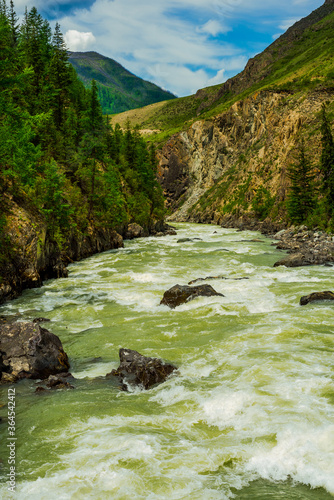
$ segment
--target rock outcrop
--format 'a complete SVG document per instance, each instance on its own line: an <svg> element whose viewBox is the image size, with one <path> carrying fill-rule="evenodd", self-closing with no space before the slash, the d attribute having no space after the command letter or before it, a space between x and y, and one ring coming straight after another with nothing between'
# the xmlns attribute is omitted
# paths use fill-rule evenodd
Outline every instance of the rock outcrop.
<svg viewBox="0 0 334 500"><path fill-rule="evenodd" d="M117 369L112 371L107 377L113 376L118 378L121 383L122 390L128 390L128 386L133 386L142 388L146 390L165 381L177 368L173 365L165 362L161 359L148 357L142 355L136 351L122 348L119 352L120 361L120 365Z"/></svg>
<svg viewBox="0 0 334 500"><path fill-rule="evenodd" d="M60 340L56 335L41 327L38 323L26 322L18 322L0 325L0 355L1 383L14 382L23 378L40 379L45 379L52 375L54 375L68 371L70 365L67 355L64 351Z"/></svg>
<svg viewBox="0 0 334 500"><path fill-rule="evenodd" d="M224 295L215 291L211 285L200 285L196 286L180 285L177 284L165 292L160 304L169 306L170 308L174 308L180 305L190 301L197 297L202 296L224 296Z"/></svg>
<svg viewBox="0 0 334 500"><path fill-rule="evenodd" d="M24 289L40 287L45 279L67 277L67 264L88 257L96 253L124 246L122 236L112 229L88 227L86 234L78 234L74 233L69 236L67 241L60 243L55 236L47 231L45 221L29 210L19 206L12 200L7 200L8 209L7 222L7 233L11 243L11 247L17 249L5 259L0 262L0 304L6 300L15 298L21 294Z"/></svg>
<svg viewBox="0 0 334 500"><path fill-rule="evenodd" d="M311 302L320 301L333 301L334 299L334 293L331 291L323 291L321 292L314 292L306 296L301 297L300 301L300 305L306 305Z"/></svg>

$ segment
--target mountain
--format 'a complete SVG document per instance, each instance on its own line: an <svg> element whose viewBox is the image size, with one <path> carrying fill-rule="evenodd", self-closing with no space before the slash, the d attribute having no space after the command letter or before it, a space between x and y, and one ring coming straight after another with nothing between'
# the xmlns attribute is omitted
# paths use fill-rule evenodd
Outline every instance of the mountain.
<svg viewBox="0 0 334 500"><path fill-rule="evenodd" d="M174 99L176 97L171 93L162 89L156 85L140 78L131 73L114 60L94 52L69 52L69 60L77 72L79 79L83 82L85 86L90 86L92 78L96 80L100 100L104 114L110 114L119 113L131 109L142 107L157 102Z"/></svg>
<svg viewBox="0 0 334 500"><path fill-rule="evenodd" d="M320 166L322 145L321 116L322 105L326 105L328 117L332 128L334 111L334 0L327 0L322 6L295 24L264 51L249 61L243 71L223 84L199 90L194 96L174 100L156 107L145 108L135 116L130 112L126 115L134 125L137 117L141 116L140 128L155 131L149 138L160 145L159 177L166 197L172 220L220 223L230 218L265 218L284 223L289 223L286 204L290 186L289 168L295 163L300 143L304 141L307 156L318 181L318 212L309 220L309 224L324 226L328 223L328 210L320 184L322 177ZM122 114L114 118L121 123Z"/></svg>

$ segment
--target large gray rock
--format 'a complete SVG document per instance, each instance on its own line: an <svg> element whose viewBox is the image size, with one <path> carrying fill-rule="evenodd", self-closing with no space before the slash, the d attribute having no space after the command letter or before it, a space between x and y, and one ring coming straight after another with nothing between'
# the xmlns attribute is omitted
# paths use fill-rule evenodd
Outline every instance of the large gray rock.
<svg viewBox="0 0 334 500"><path fill-rule="evenodd" d="M282 266L289 267L297 267L311 265L312 261L309 257L304 255L300 253L295 253L285 257L278 261L274 264L274 267Z"/></svg>
<svg viewBox="0 0 334 500"><path fill-rule="evenodd" d="M122 384L122 390L127 390L127 384L130 385L138 386L144 389L148 389L157 384L164 382L171 373L176 370L175 366L157 358L146 357L133 350L121 348L119 352L120 362L120 366L109 374L107 376L117 376Z"/></svg>
<svg viewBox="0 0 334 500"><path fill-rule="evenodd" d="M132 223L128 225L128 227L125 236L126 239L133 239L143 237L146 235L145 231L143 228L143 227L136 223Z"/></svg>
<svg viewBox="0 0 334 500"><path fill-rule="evenodd" d="M60 340L56 335L41 327L38 323L26 322L18 322L0 325L0 363L2 382L14 382L17 380L25 378L38 379L44 379L50 376L58 373L67 372L70 366L67 355L64 351Z"/></svg>
<svg viewBox="0 0 334 500"><path fill-rule="evenodd" d="M212 286L207 284L195 286L181 285L177 284L165 292L160 304L170 306L168 307L174 308L191 300L199 296L224 296L224 295L215 291Z"/></svg>
<svg viewBox="0 0 334 500"><path fill-rule="evenodd" d="M334 293L331 291L323 291L321 292L314 292L306 296L301 297L300 301L300 305L305 305L311 302L318 301L330 300L334 300Z"/></svg>

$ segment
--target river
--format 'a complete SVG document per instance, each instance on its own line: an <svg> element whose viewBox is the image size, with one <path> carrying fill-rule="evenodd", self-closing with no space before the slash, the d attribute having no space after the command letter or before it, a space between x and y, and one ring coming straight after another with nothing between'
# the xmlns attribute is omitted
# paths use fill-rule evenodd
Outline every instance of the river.
<svg viewBox="0 0 334 500"><path fill-rule="evenodd" d="M106 252L69 266L69 278L48 281L41 289L28 290L19 298L0 307L0 315L20 314L25 320L43 316L52 321L42 325L59 336L70 359L75 389L35 393L38 382L25 380L16 385L16 453L17 487L14 496L7 489L6 421L2 422L2 480L0 494L2 499L52 500L93 499L134 500L299 499L326 500L334 497L334 340L333 303L327 302L299 306L300 297L312 292L333 289L333 268L322 266L298 268L272 267L282 256L269 239L252 231L241 232L209 225L177 224L178 235L125 241L125 248ZM124 392L103 376L119 365L118 351L120 347L134 349L147 356L159 357L178 366L178 374L151 390ZM178 283L185 284L194 279L220 275L229 278L205 281L225 296L201 297L173 310L159 304L165 290ZM1 386L0 401L6 403L7 387ZM186 237L201 239L180 243L176 240ZM2 407L0 415L5 416L7 409Z"/></svg>

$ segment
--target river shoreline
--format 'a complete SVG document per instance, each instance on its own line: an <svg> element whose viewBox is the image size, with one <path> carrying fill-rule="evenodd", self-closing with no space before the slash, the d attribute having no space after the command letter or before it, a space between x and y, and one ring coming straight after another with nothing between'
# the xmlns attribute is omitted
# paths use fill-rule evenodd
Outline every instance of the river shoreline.
<svg viewBox="0 0 334 500"><path fill-rule="evenodd" d="M240 230L251 230L258 231L278 242L272 243L278 249L287 251L289 255L276 263L275 266L283 265L287 267L296 267L312 265L331 265L334 261L334 235L326 232L308 228L304 225L298 226L287 226L287 224L282 222L275 222L268 219L262 221L246 216L239 217L226 215L220 223L221 227L228 228L234 228Z"/></svg>
<svg viewBox="0 0 334 500"><path fill-rule="evenodd" d="M124 247L123 240L129 240L141 237L146 237L154 235L158 236L168 234L172 231L171 227L163 221L153 221L149 227L144 228L137 224L131 223L115 230L107 228L98 228L90 226L85 234L71 234L66 242L59 243L54 236L47 233L46 228L38 221L27 217L25 218L21 215L20 223L13 217L12 225L8 234L15 252L11 254L7 260L0 263L0 305L21 295L24 290L34 288L40 288L45 280L56 278L63 278L68 276L67 265L106 251Z"/></svg>
<svg viewBox="0 0 334 500"><path fill-rule="evenodd" d="M26 231L17 242L20 249L6 265L2 264L0 287L0 304L18 297L25 289L41 287L45 279L67 277L67 265L72 262L76 262L93 255L112 249L121 248L124 240L152 236L160 236L171 234L174 228L161 220L150 228L144 229L137 224L130 224L120 232L104 229L93 231L79 239L72 237L67 244L67 250L61 251L56 242L45 239L42 252L40 248L40 236L34 228ZM258 231L278 242L273 244L278 249L287 251L289 255L276 262L275 266L297 267L312 265L331 265L334 261L334 236L323 231L311 230L304 226L288 226L283 222L277 222L267 219L260 221L247 215L238 216L232 215L226 215L215 224L224 228L233 228L241 231L246 230ZM167 222L173 222L172 218Z"/></svg>

